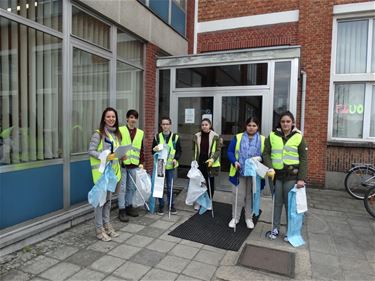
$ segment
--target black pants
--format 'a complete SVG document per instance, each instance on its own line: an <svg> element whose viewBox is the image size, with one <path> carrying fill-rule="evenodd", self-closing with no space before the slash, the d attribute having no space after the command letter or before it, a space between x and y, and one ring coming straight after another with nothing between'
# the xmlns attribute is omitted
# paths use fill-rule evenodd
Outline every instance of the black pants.
<svg viewBox="0 0 375 281"><path fill-rule="evenodd" d="M208 173L207 164L205 163L199 163L199 169L202 173L206 181L207 187L207 192L209 197L211 198L210 193L210 192L208 184L208 180L210 181L210 185L212 197L214 196L215 186L215 184L214 177L209 177Z"/></svg>

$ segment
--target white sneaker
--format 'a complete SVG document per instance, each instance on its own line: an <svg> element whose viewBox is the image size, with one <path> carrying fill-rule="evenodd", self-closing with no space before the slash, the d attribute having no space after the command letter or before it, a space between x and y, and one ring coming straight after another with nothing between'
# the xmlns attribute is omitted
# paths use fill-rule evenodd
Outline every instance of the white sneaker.
<svg viewBox="0 0 375 281"><path fill-rule="evenodd" d="M238 221L233 218L232 219L229 223L228 225L230 228L234 228L236 224L238 224L239 221Z"/></svg>
<svg viewBox="0 0 375 281"><path fill-rule="evenodd" d="M247 219L245 220L247 227L247 228L252 229L254 228L254 224L252 219Z"/></svg>

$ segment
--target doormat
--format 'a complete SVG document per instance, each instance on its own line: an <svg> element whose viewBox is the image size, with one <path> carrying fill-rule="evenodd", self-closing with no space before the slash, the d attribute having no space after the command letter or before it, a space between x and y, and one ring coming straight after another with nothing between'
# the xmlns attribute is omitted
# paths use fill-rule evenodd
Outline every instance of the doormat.
<svg viewBox="0 0 375 281"><path fill-rule="evenodd" d="M232 218L232 205L218 202L214 202L214 218L212 218L211 211L207 211L202 215L196 214L169 233L169 235L215 247L227 250L238 251L252 230L247 228L244 218L244 213L242 212L240 220L236 228L236 233L232 228L228 228L228 224ZM254 226L257 223L259 216L253 218Z"/></svg>
<svg viewBox="0 0 375 281"><path fill-rule="evenodd" d="M295 274L295 253L279 250L262 247L248 244L246 244L240 256L238 261L238 265L246 266L252 269L260 270L268 272L286 276L294 278Z"/></svg>

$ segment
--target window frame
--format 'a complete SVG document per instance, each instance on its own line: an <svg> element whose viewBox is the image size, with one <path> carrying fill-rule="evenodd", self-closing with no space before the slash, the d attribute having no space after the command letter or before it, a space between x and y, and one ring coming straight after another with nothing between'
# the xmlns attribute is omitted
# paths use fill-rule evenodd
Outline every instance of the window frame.
<svg viewBox="0 0 375 281"><path fill-rule="evenodd" d="M375 97L372 97L372 87L375 86L375 73L371 72L372 48L375 48L372 44L373 40L373 30L375 22L375 18L374 14L370 12L364 13L356 13L335 15L333 18L332 31L331 58L329 93L329 100L328 123L327 130L328 128L328 141L365 143L368 142L375 142L375 136L370 136L371 107L373 102L375 104ZM334 109L335 87L337 83L345 84L361 83L365 85L364 109L362 138L351 138L333 137L333 129L334 125L333 123ZM336 64L338 28L338 22L359 20L367 19L368 21L367 50L366 73L340 74L336 74Z"/></svg>

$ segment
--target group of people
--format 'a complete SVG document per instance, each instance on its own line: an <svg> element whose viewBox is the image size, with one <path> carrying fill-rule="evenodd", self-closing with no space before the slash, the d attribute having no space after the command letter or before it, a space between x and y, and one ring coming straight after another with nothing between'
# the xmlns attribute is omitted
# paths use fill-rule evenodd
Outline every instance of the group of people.
<svg viewBox="0 0 375 281"><path fill-rule="evenodd" d="M254 229L252 205L252 194L253 182L250 177L244 174L245 160L252 158L262 161L265 166L270 167L266 175L274 181L275 195L274 225L270 235L270 239L276 239L280 231L280 221L283 204L287 212L288 204L288 193L295 185L299 188L304 187L307 174L307 147L301 132L295 126L294 116L288 111L281 115L277 126L267 138L259 134L260 120L254 116L246 120L245 130L233 137L228 148L228 157L231 164L229 175L230 181L234 183L233 192L232 219L229 223L229 227L234 228L240 219L242 209L245 208L245 220L247 228ZM111 161L118 180L118 195L119 219L123 222L129 221L128 216L137 217L139 212L132 205L132 199L136 190L134 179L137 168L143 168L145 159L144 154L144 132L137 127L138 115L137 110L129 110L126 115L127 125L119 126L117 111L113 108L108 107L103 112L99 128L93 135L89 147L89 152L94 184L100 178L101 174L98 169L100 163L99 156L102 151L108 149L115 148L121 145L132 145L130 149L123 158L117 159L113 151L107 157L107 161ZM214 195L215 187L214 177L218 175L220 168L220 158L223 140L213 129L211 119L203 118L200 125L201 130L193 135L193 160L197 161L201 172L209 188L208 195L212 200ZM168 117L161 117L161 131L153 137L152 154L160 150L160 144L169 145L169 153L166 163L165 179L167 194L167 199L170 204L171 214L177 214L171 189L174 173L182 152L179 135L171 132L172 120ZM118 233L114 230L110 223L111 192L107 192L106 204L95 208L95 222L97 238L103 241L110 241L112 237L117 237ZM164 199L159 197L158 215L164 215ZM236 188L238 193L236 204L235 199Z"/></svg>

